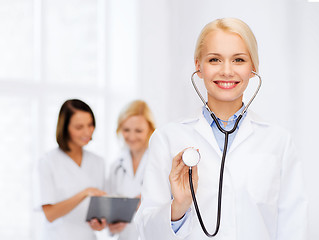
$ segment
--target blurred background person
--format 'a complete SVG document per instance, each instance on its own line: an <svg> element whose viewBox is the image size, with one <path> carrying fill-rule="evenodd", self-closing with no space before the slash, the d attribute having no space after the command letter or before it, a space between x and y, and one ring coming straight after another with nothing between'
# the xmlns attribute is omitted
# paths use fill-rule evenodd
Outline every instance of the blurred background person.
<svg viewBox="0 0 319 240"><path fill-rule="evenodd" d="M146 157L149 139L155 129L155 124L153 115L149 107L146 102L140 100L136 100L131 102L123 109L118 118L117 133L124 141L124 146L115 162L111 166L110 171L108 193L112 195L130 197L141 197L141 190L143 182L143 178L146 161ZM138 233L135 225L133 222L129 224L121 222L122 223L109 224L109 231L113 234L119 234L119 240L138 240Z"/></svg>
<svg viewBox="0 0 319 240"><path fill-rule="evenodd" d="M95 219L89 223L85 221L90 196L101 196L106 194L103 190L105 186L105 167L104 160L100 157L82 148L92 140L92 136L95 128L95 119L91 108L81 100L74 99L65 101L60 110L56 132L56 139L59 146L49 152L41 158L36 167L35 175L36 193L36 199L35 206L38 210L42 210L46 218L42 235L42 239L49 240L68 240L73 239L82 240L94 240L96 237L93 230L102 230L106 225L105 219L100 223Z"/></svg>

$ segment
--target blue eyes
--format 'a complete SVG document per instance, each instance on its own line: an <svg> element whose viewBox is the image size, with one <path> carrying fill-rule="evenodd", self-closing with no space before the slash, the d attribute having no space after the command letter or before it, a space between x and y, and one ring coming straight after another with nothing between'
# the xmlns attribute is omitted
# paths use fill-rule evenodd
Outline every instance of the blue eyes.
<svg viewBox="0 0 319 240"><path fill-rule="evenodd" d="M217 58L213 58L209 59L209 62L213 63L220 62L221 62L221 60ZM246 61L242 58L237 58L233 60L233 62L238 63L244 62Z"/></svg>
<svg viewBox="0 0 319 240"><path fill-rule="evenodd" d="M218 62L220 60L216 58L213 58L208 61L210 62Z"/></svg>
<svg viewBox="0 0 319 240"><path fill-rule="evenodd" d="M245 62L245 60L241 58L237 58L236 60L235 58L235 62Z"/></svg>

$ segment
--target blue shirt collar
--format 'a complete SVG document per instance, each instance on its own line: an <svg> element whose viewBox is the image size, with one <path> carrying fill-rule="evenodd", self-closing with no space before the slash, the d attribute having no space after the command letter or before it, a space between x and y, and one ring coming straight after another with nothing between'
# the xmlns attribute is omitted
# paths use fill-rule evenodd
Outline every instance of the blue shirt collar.
<svg viewBox="0 0 319 240"><path fill-rule="evenodd" d="M214 121L210 114L210 113L204 105L203 108L203 114L205 118L211 127L214 123ZM241 108L232 116L228 119L228 121L227 125L229 125L229 121L233 121L233 120L237 119L237 118L243 110L245 107L244 103ZM217 118L220 123L223 122L221 119ZM243 118L244 118L247 112L245 112ZM243 121L240 121L239 126L240 124ZM222 127L224 128L223 124ZM237 128L239 127L238 125Z"/></svg>

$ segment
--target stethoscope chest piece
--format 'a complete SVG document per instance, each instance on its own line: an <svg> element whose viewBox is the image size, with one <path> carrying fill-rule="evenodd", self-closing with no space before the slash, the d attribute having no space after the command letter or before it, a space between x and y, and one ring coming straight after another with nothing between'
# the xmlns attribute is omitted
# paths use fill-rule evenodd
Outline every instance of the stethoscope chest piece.
<svg viewBox="0 0 319 240"><path fill-rule="evenodd" d="M201 157L199 151L194 148L188 148L183 152L182 159L185 165L189 166L190 167L196 166L199 162Z"/></svg>

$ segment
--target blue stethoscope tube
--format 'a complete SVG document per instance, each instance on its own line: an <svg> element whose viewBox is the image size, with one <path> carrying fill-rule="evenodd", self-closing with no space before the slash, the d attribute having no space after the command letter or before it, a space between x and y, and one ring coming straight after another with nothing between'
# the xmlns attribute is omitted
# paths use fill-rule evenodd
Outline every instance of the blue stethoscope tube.
<svg viewBox="0 0 319 240"><path fill-rule="evenodd" d="M242 112L237 118L233 128L227 131L221 127L215 115L209 108L203 97L197 87L194 81L193 77L199 70L192 74L191 79L193 85L198 95L201 99L207 109L210 113L216 124L218 128L225 136L224 146L222 158L221 163L219 180L218 197L218 203L217 216L215 232L211 235L206 229L204 223L201 217L200 211L198 206L192 180L192 167L189 168L189 178L190 188L194 205L197 215L199 221L203 231L208 237L212 237L216 236L219 230L220 226L221 215L222 195L223 179L226 156L228 144L228 140L229 134L232 134L236 129L240 121L250 105L256 96L261 86L262 81L260 76L256 72L252 71L259 79L259 84L254 94Z"/></svg>

